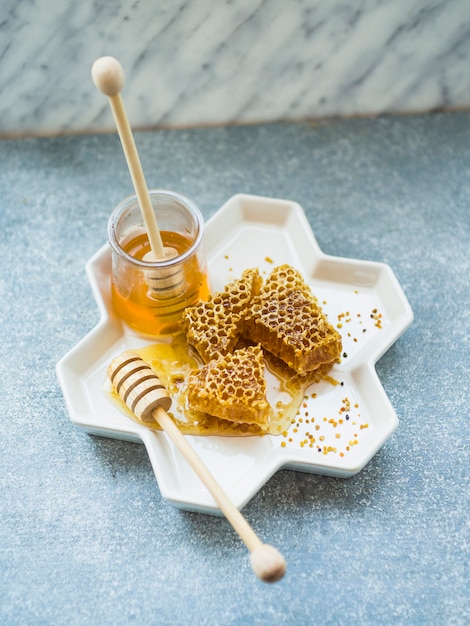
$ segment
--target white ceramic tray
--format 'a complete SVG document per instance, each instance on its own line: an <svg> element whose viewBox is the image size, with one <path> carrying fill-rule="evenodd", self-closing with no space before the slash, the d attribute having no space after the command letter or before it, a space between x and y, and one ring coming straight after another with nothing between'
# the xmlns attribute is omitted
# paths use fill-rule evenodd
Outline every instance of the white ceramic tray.
<svg viewBox="0 0 470 626"><path fill-rule="evenodd" d="M237 506L241 508L280 467L347 478L360 471L397 428L398 419L376 374L375 363L412 322L413 314L405 296L391 269L385 264L329 256L322 253L301 207L296 202L239 194L228 200L206 224L205 244L212 288L218 290L248 267L258 267L266 275L278 264L288 263L299 270L312 287L329 319L343 335L344 357L330 375L342 383L335 386L325 381L310 388L296 424L292 425L287 435L238 438L189 436L190 442ZM57 372L71 420L88 433L144 443L163 497L180 508L220 515L214 500L164 434L141 426L119 411L103 391L107 368L112 358L126 349L135 349L154 343L129 331L113 313L110 299L109 282L111 259L109 246L105 245L87 263L87 272L101 315L100 323L57 363Z"/></svg>

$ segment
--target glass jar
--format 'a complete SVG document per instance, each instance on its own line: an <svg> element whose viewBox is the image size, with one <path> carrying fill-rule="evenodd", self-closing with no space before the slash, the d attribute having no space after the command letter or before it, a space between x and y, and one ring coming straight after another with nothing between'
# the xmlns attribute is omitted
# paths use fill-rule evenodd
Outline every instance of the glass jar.
<svg viewBox="0 0 470 626"><path fill-rule="evenodd" d="M172 251L171 257L164 260L152 260L150 245L136 194L125 199L113 210L108 223L108 237L112 252L112 265L111 286L113 306L116 312L125 323L139 333L151 336L164 335L178 331L183 310L201 299L207 299L210 291L206 262L202 244L204 229L203 217L194 202L180 193L160 189L148 191L164 245Z"/></svg>

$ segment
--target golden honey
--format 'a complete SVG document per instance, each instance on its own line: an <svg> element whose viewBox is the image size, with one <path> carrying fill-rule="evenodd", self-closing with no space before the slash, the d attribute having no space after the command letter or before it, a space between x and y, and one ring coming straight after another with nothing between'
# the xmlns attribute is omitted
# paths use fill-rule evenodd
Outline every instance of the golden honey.
<svg viewBox="0 0 470 626"><path fill-rule="evenodd" d="M341 339L322 312L317 300L299 274L288 266L281 266L273 271L264 285L256 269L243 271L241 279L232 281L220 292L207 296L207 300L186 308L180 323L181 332L135 352L154 369L173 401L170 411L171 416L184 433L202 435L247 436L268 434L277 435L284 434L298 414L307 387L321 380L331 380L329 374L341 348ZM145 241L135 241L131 251L138 256L146 253ZM254 337L250 324L255 316L260 324L261 338ZM176 246L183 243L170 238L169 242ZM314 368L311 361L312 351L315 357Z"/></svg>
<svg viewBox="0 0 470 626"><path fill-rule="evenodd" d="M184 292L174 297L163 297L159 300L149 288L145 269L139 272L132 270L132 278L128 269L128 280L123 276L117 276L118 280L113 280L111 284L113 305L116 312L125 323L138 332L148 335L158 335L167 334L178 330L180 320L184 309L200 300L206 300L210 293L208 278L205 266L196 255L186 261L175 266L184 281ZM122 247L128 255L140 261L151 250L147 235L144 233L134 238ZM172 247L181 255L188 249L191 243L188 239L178 233L161 231L164 246Z"/></svg>
<svg viewBox="0 0 470 626"><path fill-rule="evenodd" d="M263 430L257 424L235 423L202 412L192 411L188 408L188 381L191 373L203 365L192 352L183 334L176 334L166 341L135 350L134 351L154 369L172 398L172 405L168 411L183 434L206 436L249 436L269 434L280 435L288 429L298 412L304 397L304 390L311 381L296 377L294 372L276 360L268 358L265 363L266 395L270 406L267 427ZM127 408L115 391L110 391L112 401L118 405L120 410L139 423L142 423ZM159 425L145 422L147 427L159 430Z"/></svg>
<svg viewBox="0 0 470 626"><path fill-rule="evenodd" d="M151 250L143 219L136 196L131 196L120 203L113 212L108 223L108 237L112 251L111 293L114 310L123 322L139 333L148 336L160 336L178 331L184 309L202 299L207 299L210 290L206 263L202 245L204 226L202 215L196 205L188 198L179 193L163 190L150 190L149 193L164 248L172 253L161 260L149 260L147 255Z"/></svg>

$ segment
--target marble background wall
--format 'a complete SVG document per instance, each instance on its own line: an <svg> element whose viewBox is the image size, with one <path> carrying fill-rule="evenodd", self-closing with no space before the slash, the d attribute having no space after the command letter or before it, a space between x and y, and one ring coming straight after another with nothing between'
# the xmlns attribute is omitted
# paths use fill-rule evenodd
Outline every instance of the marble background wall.
<svg viewBox="0 0 470 626"><path fill-rule="evenodd" d="M253 0L80 0L0 0L0 136L8 136L96 131L114 129L106 98L96 91L89 73L94 59L105 54L117 56L125 69L126 82L123 94L131 123L135 128L237 123L398 112L414 112L470 107L470 0Z"/></svg>

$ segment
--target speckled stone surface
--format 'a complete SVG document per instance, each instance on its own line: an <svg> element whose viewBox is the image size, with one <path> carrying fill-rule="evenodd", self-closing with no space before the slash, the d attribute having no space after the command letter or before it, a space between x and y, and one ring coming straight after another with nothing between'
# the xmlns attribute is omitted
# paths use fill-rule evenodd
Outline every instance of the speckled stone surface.
<svg viewBox="0 0 470 626"><path fill-rule="evenodd" d="M105 242L107 217L115 204L132 190L116 135L21 140L0 142L1 361L0 366L0 621L2 625L46 624L155 624L234 625L466 624L470 622L469 551L469 375L470 113L422 116L137 133L136 138L149 185L174 188L194 198L207 218L234 193L243 192L295 200L303 206L324 253L387 262L394 270L414 310L415 323L379 361L377 370L401 421L398 430L361 473L347 480L286 471L278 472L243 510L257 532L285 554L289 569L283 581L271 586L259 582L251 571L244 546L224 519L180 511L162 500L144 446L85 435L70 422L55 374L55 363L98 322L98 313L84 270L85 261Z"/></svg>

